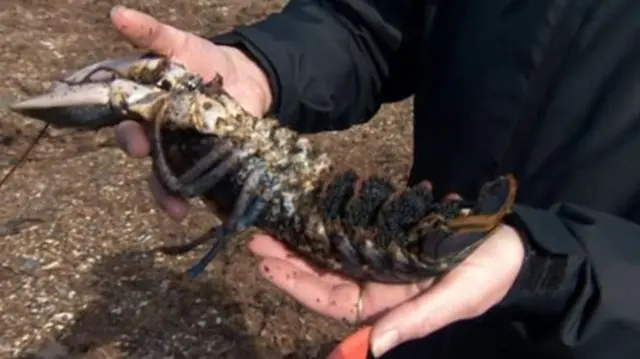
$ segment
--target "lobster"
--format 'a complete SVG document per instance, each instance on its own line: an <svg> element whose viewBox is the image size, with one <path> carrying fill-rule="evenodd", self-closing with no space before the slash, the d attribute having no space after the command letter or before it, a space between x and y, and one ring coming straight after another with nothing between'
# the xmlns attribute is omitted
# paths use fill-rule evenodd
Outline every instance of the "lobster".
<svg viewBox="0 0 640 359"><path fill-rule="evenodd" d="M272 236L321 270L338 273L358 281L375 281L385 283L408 283L443 274L462 262L497 228L511 211L516 195L516 181L512 175L506 174L484 184L475 200L436 201L428 181L398 189L384 176L363 177L353 170L335 170L329 156L313 147L308 139L280 124L275 116L256 117L250 114L224 90L221 75L208 82L179 64L160 57L140 57L127 59L110 59L87 66L56 82L51 91L10 105L11 110L54 126L92 130L115 125L126 118L146 123L150 131L152 170L160 182L169 192L188 198L201 198L223 222L202 235L184 244L158 248L167 255L185 254L205 243L211 243L209 250L186 272L192 279L201 274L223 249L230 239L251 229L258 229Z"/></svg>

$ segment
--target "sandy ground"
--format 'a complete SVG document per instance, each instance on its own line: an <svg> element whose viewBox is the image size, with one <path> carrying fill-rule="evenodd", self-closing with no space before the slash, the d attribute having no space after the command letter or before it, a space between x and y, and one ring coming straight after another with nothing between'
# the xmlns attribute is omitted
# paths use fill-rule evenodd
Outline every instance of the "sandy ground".
<svg viewBox="0 0 640 359"><path fill-rule="evenodd" d="M236 243L223 260L219 260L197 281L188 281L180 275L195 259L197 254L183 258L167 258L146 253L152 246L196 235L214 224L217 219L198 206L183 223L174 223L157 211L147 188L149 162L129 159L115 147L110 130L95 134L50 130L26 162L0 190L0 321L0 358L278 358L297 349L316 348L345 334L349 328L301 308L258 276L255 261L242 243ZM0 81L0 99L22 98L49 85L49 80L66 71L104 58L126 55L136 51L120 40L108 22L108 9L118 3L140 9L176 26L205 35L223 31L238 23L250 22L280 8L282 1L214 0L187 1L35 0L4 0L0 2ZM411 159L411 137L410 102L387 105L371 123L339 133L326 133L310 136L317 145L329 151L338 163L364 171L386 173L399 182L405 179ZM0 175L8 170L42 125L11 114L0 108Z"/></svg>

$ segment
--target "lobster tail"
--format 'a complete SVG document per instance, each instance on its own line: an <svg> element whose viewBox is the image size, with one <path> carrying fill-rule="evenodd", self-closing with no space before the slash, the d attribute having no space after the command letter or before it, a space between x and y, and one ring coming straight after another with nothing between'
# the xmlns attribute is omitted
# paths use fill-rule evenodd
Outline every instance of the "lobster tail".
<svg viewBox="0 0 640 359"><path fill-rule="evenodd" d="M509 213L515 198L515 180L510 176L505 176L484 185L475 201L454 200L436 201L429 183L423 182L401 190L396 190L388 180L378 177L360 178L353 170L334 175L318 194L317 203L323 227L312 235L295 239L288 236L283 238L297 251L312 259L316 265L342 273L356 279L390 283L403 283L416 281L439 275L449 270L462 261L494 230L499 226L504 216ZM312 214L306 218L315 218Z"/></svg>

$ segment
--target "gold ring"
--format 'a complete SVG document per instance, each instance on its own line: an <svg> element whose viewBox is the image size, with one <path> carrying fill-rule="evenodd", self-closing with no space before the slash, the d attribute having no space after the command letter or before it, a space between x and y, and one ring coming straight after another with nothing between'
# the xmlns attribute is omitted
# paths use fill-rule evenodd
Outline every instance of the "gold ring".
<svg viewBox="0 0 640 359"><path fill-rule="evenodd" d="M360 324L361 316L363 308L363 304L364 290L363 286L360 284L358 284L358 295L355 307L356 307L356 311L355 322L356 325Z"/></svg>

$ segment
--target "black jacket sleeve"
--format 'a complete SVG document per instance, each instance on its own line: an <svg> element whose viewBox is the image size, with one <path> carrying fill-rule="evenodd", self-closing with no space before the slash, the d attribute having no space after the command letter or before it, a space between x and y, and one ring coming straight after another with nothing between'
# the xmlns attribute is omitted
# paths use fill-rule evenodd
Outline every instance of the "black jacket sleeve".
<svg viewBox="0 0 640 359"><path fill-rule="evenodd" d="M640 226L636 224L611 215L570 204L558 204L548 211L522 206L516 206L511 222L523 235L529 247L527 259L515 286L499 306L512 312L524 329L525 335L547 348L558 357L593 358L640 358L640 346L636 341L640 336Z"/></svg>
<svg viewBox="0 0 640 359"><path fill-rule="evenodd" d="M419 20L426 15L424 9L428 1L398 0L389 1L361 0L291 0L282 11L254 24L237 27L230 32L211 38L216 44L237 46L242 49L258 63L269 77L274 100L271 112L279 117L282 123L302 132L310 132L345 129L355 124L366 122L376 113L383 102L397 100L412 94L412 87L409 62L416 57L411 54L417 47L409 45L424 26Z"/></svg>

